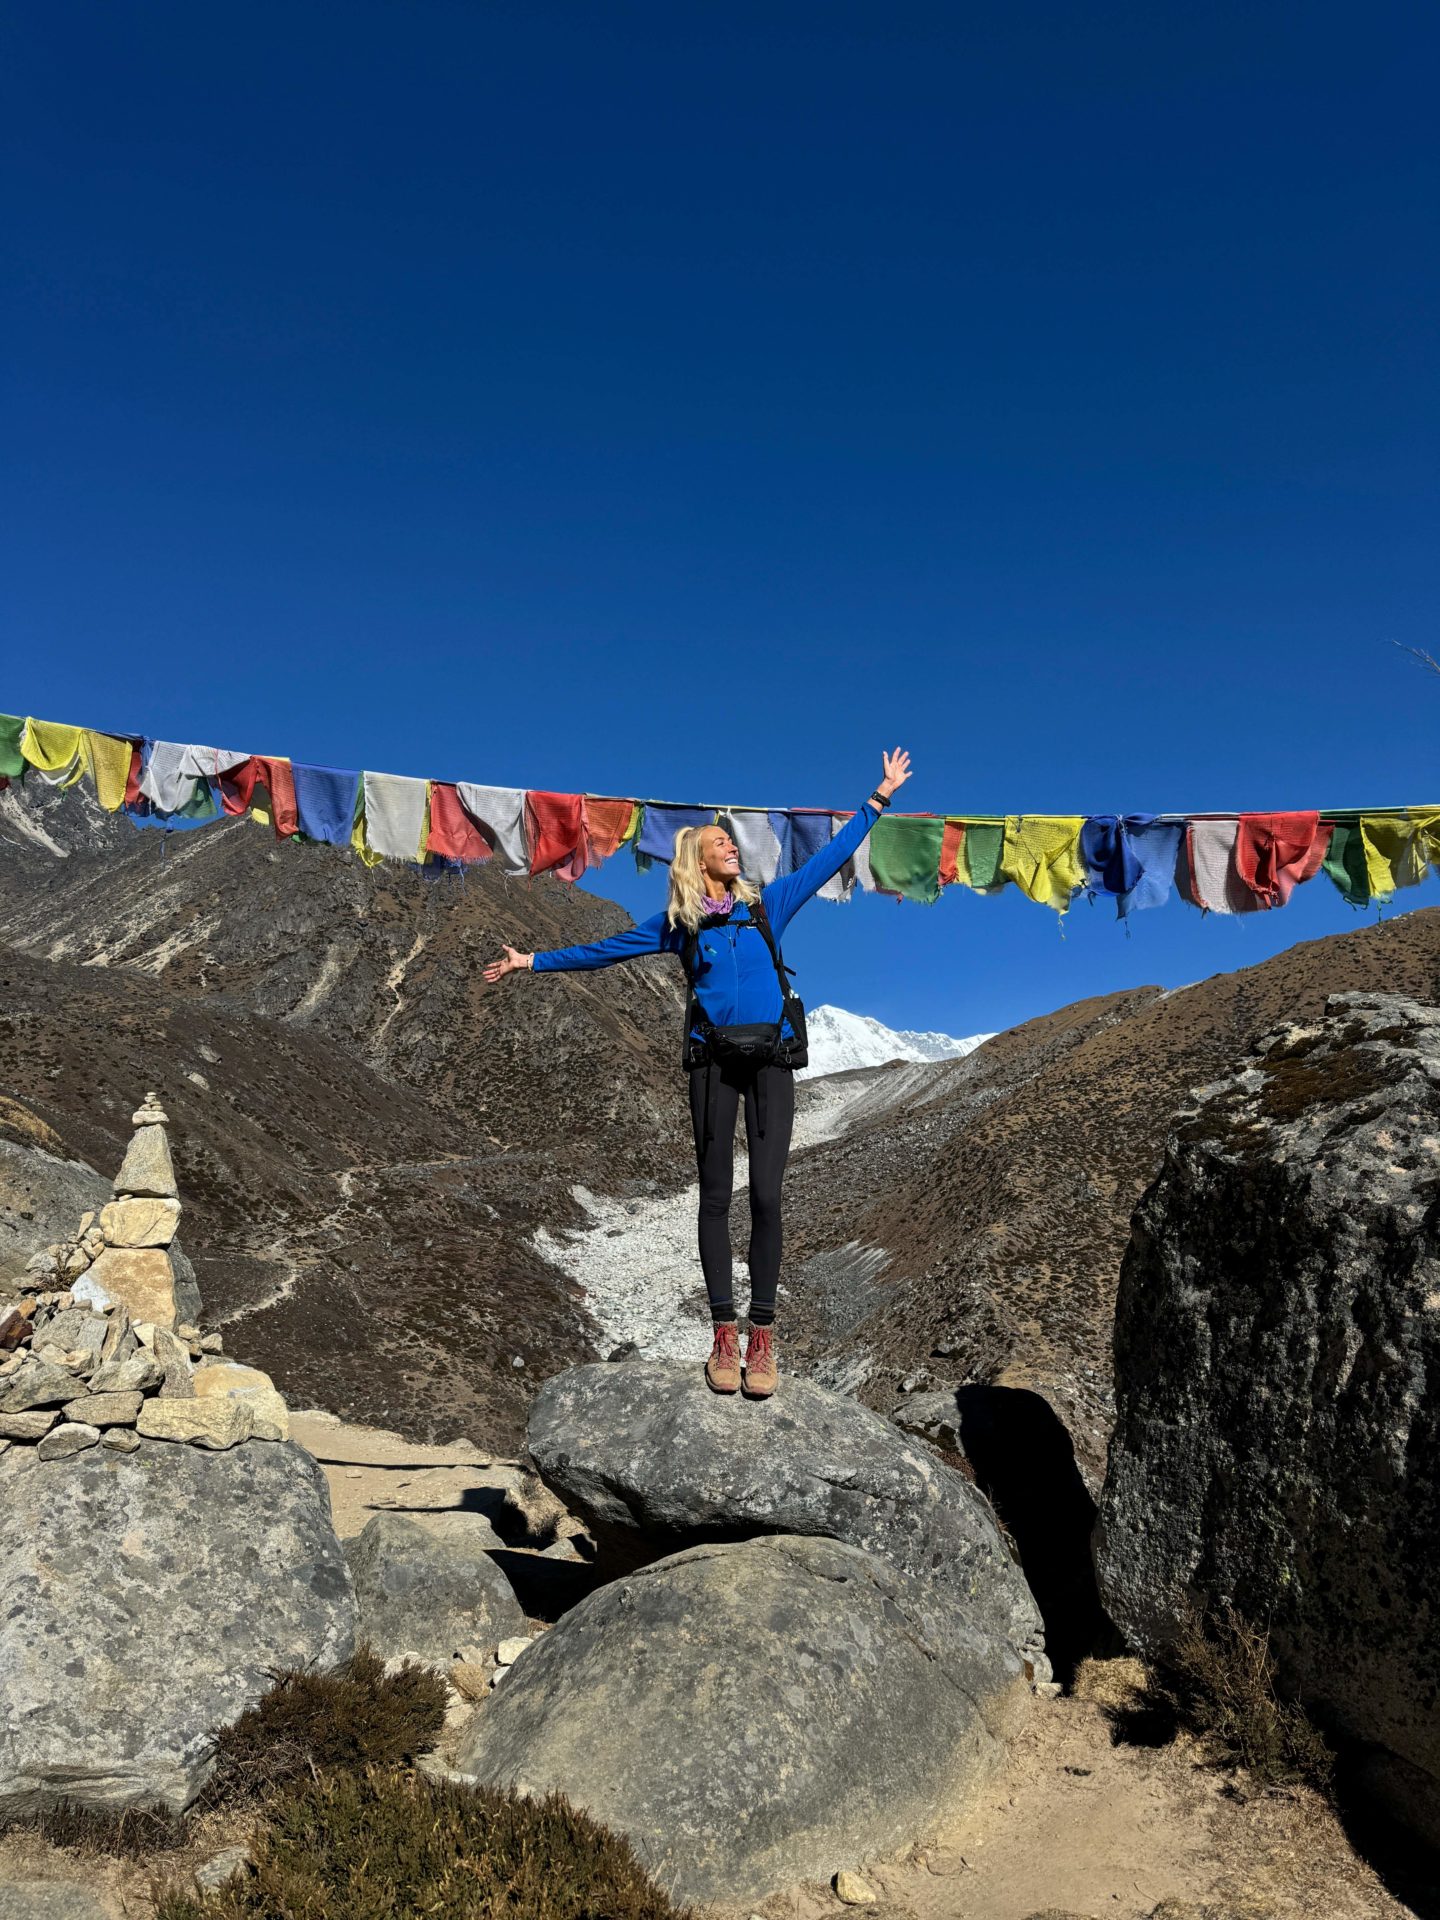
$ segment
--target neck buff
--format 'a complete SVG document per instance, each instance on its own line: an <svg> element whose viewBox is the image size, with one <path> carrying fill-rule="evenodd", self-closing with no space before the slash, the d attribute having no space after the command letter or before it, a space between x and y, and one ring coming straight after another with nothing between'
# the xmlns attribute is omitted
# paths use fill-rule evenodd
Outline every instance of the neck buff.
<svg viewBox="0 0 1440 1920"><path fill-rule="evenodd" d="M727 890L723 896L717 899L708 895L702 896L701 905L703 913L707 915L718 914L728 914L734 907L734 896L732 890Z"/></svg>

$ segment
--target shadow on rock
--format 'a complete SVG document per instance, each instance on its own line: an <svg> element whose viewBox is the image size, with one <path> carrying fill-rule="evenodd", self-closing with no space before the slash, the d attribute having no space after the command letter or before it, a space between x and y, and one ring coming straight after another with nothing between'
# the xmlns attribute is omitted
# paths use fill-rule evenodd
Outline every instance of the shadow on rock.
<svg viewBox="0 0 1440 1920"><path fill-rule="evenodd" d="M1068 1688L1080 1658L1100 1649L1118 1650L1118 1640L1100 1601L1089 1546L1097 1508L1079 1472L1069 1434L1052 1407L1039 1393L1026 1389L975 1384L956 1390L959 1442L981 1489L992 1502L1014 1540L1026 1579L1044 1620L1046 1645L1056 1679Z"/></svg>
<svg viewBox="0 0 1440 1920"><path fill-rule="evenodd" d="M553 1559L532 1551L508 1548L491 1550L489 1557L505 1576L526 1616L552 1625L593 1592L610 1582L612 1575L609 1567L600 1568L592 1561Z"/></svg>
<svg viewBox="0 0 1440 1920"><path fill-rule="evenodd" d="M1335 1803L1339 1819L1353 1848L1377 1874L1388 1892L1414 1914L1416 1920L1440 1920L1440 1853L1429 1847L1411 1825L1407 1826L1381 1803L1374 1781L1369 1778L1370 1756L1364 1749L1342 1749L1335 1785Z"/></svg>

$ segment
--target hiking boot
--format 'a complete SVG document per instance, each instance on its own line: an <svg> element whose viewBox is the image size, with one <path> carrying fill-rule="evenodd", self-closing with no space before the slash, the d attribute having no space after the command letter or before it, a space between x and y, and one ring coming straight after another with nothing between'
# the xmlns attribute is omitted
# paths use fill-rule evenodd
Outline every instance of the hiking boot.
<svg viewBox="0 0 1440 1920"><path fill-rule="evenodd" d="M714 1343L704 1370L707 1383L714 1392L728 1394L736 1392L740 1385L740 1362L737 1324L732 1321L716 1323L714 1327Z"/></svg>
<svg viewBox="0 0 1440 1920"><path fill-rule="evenodd" d="M751 1326L745 1352L743 1391L747 1397L760 1398L773 1394L777 1386L778 1376L774 1349L773 1326Z"/></svg>

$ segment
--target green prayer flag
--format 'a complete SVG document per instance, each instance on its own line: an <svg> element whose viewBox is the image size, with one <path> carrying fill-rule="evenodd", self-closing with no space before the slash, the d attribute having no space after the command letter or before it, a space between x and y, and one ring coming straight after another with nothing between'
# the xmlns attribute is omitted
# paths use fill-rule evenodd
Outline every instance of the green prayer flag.
<svg viewBox="0 0 1440 1920"><path fill-rule="evenodd" d="M1345 901L1353 906L1366 906L1371 896L1365 847L1357 812L1327 816L1335 822L1322 869L1340 891Z"/></svg>
<svg viewBox="0 0 1440 1920"><path fill-rule="evenodd" d="M979 890L999 889L1007 883L1000 869L1004 840L1004 822L978 822L964 821L964 836L962 848L962 858L971 888Z"/></svg>
<svg viewBox="0 0 1440 1920"><path fill-rule="evenodd" d="M211 820L219 817L221 810L217 804L209 781L197 779L188 798L178 810L177 816L197 821Z"/></svg>
<svg viewBox="0 0 1440 1920"><path fill-rule="evenodd" d="M883 815L868 836L869 867L876 887L925 903L933 903L940 895L939 869L945 823L943 818Z"/></svg>
<svg viewBox="0 0 1440 1920"><path fill-rule="evenodd" d="M25 770L25 763L20 750L20 740L24 730L25 722L23 717L0 714L0 776L11 778L20 778Z"/></svg>

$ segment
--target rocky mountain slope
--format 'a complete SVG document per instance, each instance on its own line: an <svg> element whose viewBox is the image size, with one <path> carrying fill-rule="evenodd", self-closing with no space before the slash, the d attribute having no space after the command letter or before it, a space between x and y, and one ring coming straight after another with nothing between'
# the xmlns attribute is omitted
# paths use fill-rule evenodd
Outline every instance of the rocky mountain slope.
<svg viewBox="0 0 1440 1920"><path fill-rule="evenodd" d="M835 1096L853 1082L842 1134L797 1157L787 1180L788 1339L793 1358L887 1411L911 1388L936 1387L970 1379L1034 1388L1052 1402L1070 1429L1086 1479L1098 1491L1113 1414L1111 1347L1116 1287L1133 1207L1159 1167L1168 1122L1192 1089L1221 1077L1267 1028L1316 1018L1330 992L1383 989L1433 1002L1440 987L1440 912L1429 908L1296 947L1261 964L1169 992L1146 988L1075 1004L997 1036L965 1059L929 1066L899 1065L822 1082L802 1097Z"/></svg>
<svg viewBox="0 0 1440 1920"><path fill-rule="evenodd" d="M558 1366L592 1356L594 1331L576 1287L527 1248L534 1226L580 1218L569 1188L579 1178L621 1194L679 1178L672 1141L688 1120L674 1056L683 1000L668 962L486 987L480 970L505 939L525 949L599 937L629 923L620 909L545 876L533 883L478 869L461 878L388 867L372 872L333 848L281 845L248 820L169 837L100 815L83 794L17 793L0 794L0 1088L17 1107L0 1111L0 1134L21 1153L48 1139L50 1173L68 1157L102 1169L117 1165L138 1091L159 1085L171 1114L190 1245L209 1316L291 1396L440 1438L474 1427L498 1445L518 1438L529 1391ZM41 1242L74 1226L35 1218L38 1190L69 1193L75 1182L22 1180L15 1160L0 1155L0 1209Z"/></svg>

